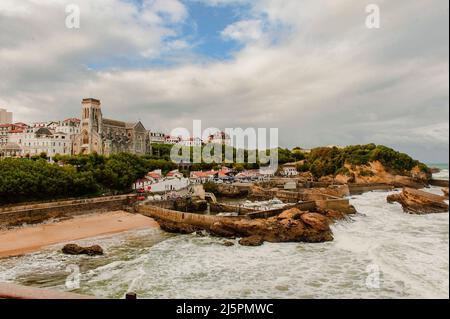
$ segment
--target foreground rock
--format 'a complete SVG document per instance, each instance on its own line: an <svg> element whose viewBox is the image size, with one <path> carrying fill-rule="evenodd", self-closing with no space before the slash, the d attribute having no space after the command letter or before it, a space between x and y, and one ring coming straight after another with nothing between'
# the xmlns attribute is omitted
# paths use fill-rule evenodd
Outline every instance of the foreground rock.
<svg viewBox="0 0 450 319"><path fill-rule="evenodd" d="M262 237L257 235L253 235L253 236L246 237L239 240L239 244L245 246L260 246L264 243L264 239Z"/></svg>
<svg viewBox="0 0 450 319"><path fill-rule="evenodd" d="M99 255L103 255L103 250L99 245L95 245L87 247L83 247L75 244L67 244L62 248L62 252L66 254L74 255L78 255L85 254L91 256Z"/></svg>
<svg viewBox="0 0 450 319"><path fill-rule="evenodd" d="M423 191L409 188L405 188L401 193L390 195L386 198L389 203L397 202L401 204L405 212L412 214L422 214L443 213L448 212L449 208L448 204L444 202L445 197L433 194Z"/></svg>

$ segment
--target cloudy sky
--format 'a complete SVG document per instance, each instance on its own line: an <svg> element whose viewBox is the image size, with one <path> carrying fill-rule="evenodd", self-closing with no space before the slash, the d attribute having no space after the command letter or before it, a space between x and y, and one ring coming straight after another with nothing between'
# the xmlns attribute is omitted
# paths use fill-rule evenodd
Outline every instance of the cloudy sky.
<svg viewBox="0 0 450 319"><path fill-rule="evenodd" d="M15 120L29 122L80 116L80 102L83 97L101 98L104 116L128 121L141 120L148 129L169 131L176 127L192 128L192 120L201 119L205 127L275 127L279 128L280 144L287 147L373 143L389 145L426 162L448 162L449 146L449 44L448 39L449 9L447 0L320 0L10 0L0 0L0 105L14 112ZM381 24L379 30L366 28L366 5L376 3L381 11ZM65 28L67 4L77 4L81 11L80 29Z"/></svg>

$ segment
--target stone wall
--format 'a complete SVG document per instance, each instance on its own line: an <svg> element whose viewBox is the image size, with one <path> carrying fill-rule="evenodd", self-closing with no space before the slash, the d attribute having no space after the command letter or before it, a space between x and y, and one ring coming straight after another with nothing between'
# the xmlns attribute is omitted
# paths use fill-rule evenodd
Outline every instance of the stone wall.
<svg viewBox="0 0 450 319"><path fill-rule="evenodd" d="M435 179L431 179L430 181L430 185L440 187L447 187L448 189L449 185L449 181L447 180L441 180Z"/></svg>
<svg viewBox="0 0 450 319"><path fill-rule="evenodd" d="M77 200L61 201L28 205L19 205L0 208L0 228L7 228L17 226L24 224L32 224L41 223L51 219L63 219L78 215L106 212L126 209L132 206L135 202L135 195L122 195L120 196L103 197Z"/></svg>
<svg viewBox="0 0 450 319"><path fill-rule="evenodd" d="M176 223L182 223L195 226L200 227L204 229L209 229L215 222L219 222L233 217L223 217L219 216L205 215L189 213L184 213L163 208L154 206L146 205L139 205L137 208L138 213L142 214L142 215L154 218L158 220L159 219Z"/></svg>
<svg viewBox="0 0 450 319"><path fill-rule="evenodd" d="M365 184L348 184L349 189L351 195L363 194L363 193L372 191L377 190L386 190L386 191L395 189L394 188L394 186L388 184L378 183L369 183Z"/></svg>

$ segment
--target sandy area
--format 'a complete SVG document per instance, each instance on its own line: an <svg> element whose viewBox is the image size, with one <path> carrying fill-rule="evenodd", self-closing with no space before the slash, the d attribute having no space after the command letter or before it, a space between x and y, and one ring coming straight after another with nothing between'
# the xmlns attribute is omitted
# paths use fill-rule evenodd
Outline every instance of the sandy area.
<svg viewBox="0 0 450 319"><path fill-rule="evenodd" d="M111 212L93 215L79 216L68 220L47 224L42 224L2 231L0 231L0 258L15 256L37 251L46 246L76 240L88 238L103 235L118 233L131 230L156 227L160 227L153 219L137 214L132 214L122 211Z"/></svg>

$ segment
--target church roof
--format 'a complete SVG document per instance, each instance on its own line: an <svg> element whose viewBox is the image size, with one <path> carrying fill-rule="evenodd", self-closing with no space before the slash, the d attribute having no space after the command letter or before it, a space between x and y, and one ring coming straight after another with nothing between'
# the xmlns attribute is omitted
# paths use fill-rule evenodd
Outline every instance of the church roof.
<svg viewBox="0 0 450 319"><path fill-rule="evenodd" d="M124 121L120 121L109 119L103 118L103 124L106 125L122 127L124 128L127 127L127 123L123 122Z"/></svg>

